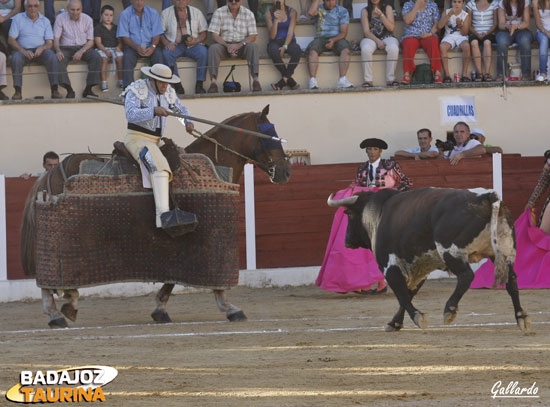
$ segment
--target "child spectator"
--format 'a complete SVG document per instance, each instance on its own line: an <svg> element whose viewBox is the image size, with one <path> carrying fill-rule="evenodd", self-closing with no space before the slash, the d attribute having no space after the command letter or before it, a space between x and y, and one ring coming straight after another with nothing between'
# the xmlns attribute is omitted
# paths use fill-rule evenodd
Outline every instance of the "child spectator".
<svg viewBox="0 0 550 407"><path fill-rule="evenodd" d="M463 57L461 82L471 82L468 72L471 51L467 36L469 31L471 17L464 9L464 0L452 0L452 8L447 9L443 16L439 21L438 26L439 29L445 27L445 35L441 41L440 48L444 73L443 83L451 83L448 59L448 51L458 47L462 48Z"/></svg>
<svg viewBox="0 0 550 407"><path fill-rule="evenodd" d="M547 71L548 55L550 32L550 0L538 0L533 2L533 13L537 29L536 34L536 38L539 45L539 65L540 73L535 78L537 82L544 82L547 78Z"/></svg>
<svg viewBox="0 0 550 407"><path fill-rule="evenodd" d="M114 8L109 5L104 5L101 9L101 21L94 29L94 38L97 51L102 58L100 75L101 85L101 92L108 92L107 77L107 67L109 60L114 60L116 67L119 87L122 88L122 61L123 57L122 48L122 43L120 39L116 37L117 27L113 22L114 16Z"/></svg>

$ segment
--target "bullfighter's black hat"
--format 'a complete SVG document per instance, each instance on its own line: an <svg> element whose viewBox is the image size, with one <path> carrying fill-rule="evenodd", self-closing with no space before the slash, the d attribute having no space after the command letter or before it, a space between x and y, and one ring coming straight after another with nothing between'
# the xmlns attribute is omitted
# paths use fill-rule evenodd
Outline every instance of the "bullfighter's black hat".
<svg viewBox="0 0 550 407"><path fill-rule="evenodd" d="M380 139L376 138L367 138L360 143L360 149L364 149L368 147L377 147L381 149L387 149L388 147L387 143L384 141Z"/></svg>

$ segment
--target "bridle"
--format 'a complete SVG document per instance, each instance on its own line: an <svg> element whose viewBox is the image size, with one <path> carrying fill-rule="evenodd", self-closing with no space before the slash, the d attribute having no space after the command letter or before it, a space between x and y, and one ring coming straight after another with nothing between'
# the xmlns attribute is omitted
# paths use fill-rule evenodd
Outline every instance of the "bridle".
<svg viewBox="0 0 550 407"><path fill-rule="evenodd" d="M292 156L283 152L283 156L275 160L270 156L269 151L282 149L280 142L266 139L259 139L259 146L254 150L252 158L240 153L220 143L211 137L195 129L191 133L196 139L204 139L214 144L215 147L214 160L218 162L218 147L235 155L243 159L248 162L252 162L268 174L271 182L274 182L277 167L281 162L290 160L288 159ZM258 131L267 135L266 131L262 131L262 124L267 124L271 125L272 131L276 131L271 123L258 123L258 112L255 115L255 121ZM264 152L268 158L267 163L260 162L258 157Z"/></svg>

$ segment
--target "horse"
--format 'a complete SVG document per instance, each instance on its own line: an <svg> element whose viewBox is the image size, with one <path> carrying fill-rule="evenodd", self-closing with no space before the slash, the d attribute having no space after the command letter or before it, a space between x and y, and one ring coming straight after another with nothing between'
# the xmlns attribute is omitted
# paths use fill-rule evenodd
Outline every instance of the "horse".
<svg viewBox="0 0 550 407"><path fill-rule="evenodd" d="M238 185L245 163L252 162L268 175L271 183L286 183L290 179L291 171L289 162L280 142L262 138L246 133L214 127L183 149L177 148L179 152L204 154L217 165L231 168L231 182ZM72 175L78 174L81 163L86 160L104 161L103 157L91 154L72 154L67 157L56 167L37 180L26 199L21 230L21 259L25 273L30 276L36 275L36 233L37 227L35 210L37 199L46 199L46 192L53 197L62 193ZM79 294L77 289L63 289L63 296L66 300L59 313L53 296L55 289L42 287L43 310L50 318L48 325L52 328L63 328L68 326L65 317L76 322ZM223 121L223 124L259 132L271 123L267 119L269 104L262 111L237 114ZM168 301L175 284L166 281L155 297L156 307L150 316L158 323L168 323L172 321L166 310ZM213 289L216 303L220 311L225 312L228 321L243 321L248 319L241 309L227 301L225 289ZM273 127L271 135L276 134Z"/></svg>

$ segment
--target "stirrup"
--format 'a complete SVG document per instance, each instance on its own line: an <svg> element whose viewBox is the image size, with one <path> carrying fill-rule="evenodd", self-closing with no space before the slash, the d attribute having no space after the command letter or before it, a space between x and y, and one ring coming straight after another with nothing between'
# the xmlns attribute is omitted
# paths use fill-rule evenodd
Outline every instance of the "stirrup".
<svg viewBox="0 0 550 407"><path fill-rule="evenodd" d="M175 209L167 212L162 213L160 219L161 217L162 228L165 232L173 238L178 237L187 233L194 231L198 225L198 221L196 215L188 212L183 211L179 209Z"/></svg>

